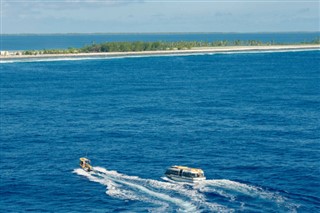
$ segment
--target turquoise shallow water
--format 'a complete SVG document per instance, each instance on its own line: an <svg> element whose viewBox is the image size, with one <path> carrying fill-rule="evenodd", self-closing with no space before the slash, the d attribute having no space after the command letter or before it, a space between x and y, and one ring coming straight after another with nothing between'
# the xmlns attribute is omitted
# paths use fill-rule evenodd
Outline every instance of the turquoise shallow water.
<svg viewBox="0 0 320 213"><path fill-rule="evenodd" d="M47 212L198 212L318 212L320 203L319 192L320 83L319 51L212 54L181 56L162 56L92 60L1 63L1 98L0 167L1 171L0 194L0 212L22 212L26 211ZM174 164L201 167L205 172L208 180L201 184L193 185L172 183L162 178L166 168ZM100 173L87 174L78 168L78 158L87 155Z"/></svg>

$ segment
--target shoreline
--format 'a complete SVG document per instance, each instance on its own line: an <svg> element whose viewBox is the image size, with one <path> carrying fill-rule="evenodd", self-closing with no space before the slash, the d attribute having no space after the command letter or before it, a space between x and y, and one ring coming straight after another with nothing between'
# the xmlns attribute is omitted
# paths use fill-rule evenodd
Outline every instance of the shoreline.
<svg viewBox="0 0 320 213"><path fill-rule="evenodd" d="M298 45L281 45L259 46L234 46L212 47L200 47L188 49L180 50L160 50L150 51L128 52L106 52L86 53L64 54L50 54L28 55L1 55L0 58L1 61L11 60L18 59L36 59L65 58L98 57L107 57L130 56L153 55L173 55L178 54L182 55L185 54L208 53L231 52L256 51L272 51L295 50L320 50L320 45L312 44L300 44ZM7 51L10 53L15 51Z"/></svg>

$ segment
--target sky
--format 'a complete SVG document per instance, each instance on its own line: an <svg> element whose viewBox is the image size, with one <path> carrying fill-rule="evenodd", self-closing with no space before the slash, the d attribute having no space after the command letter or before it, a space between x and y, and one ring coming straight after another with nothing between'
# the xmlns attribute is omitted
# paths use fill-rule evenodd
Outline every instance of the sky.
<svg viewBox="0 0 320 213"><path fill-rule="evenodd" d="M153 33L176 32L274 32L320 31L320 5L319 0L219 0L0 0L1 10L1 34L7 34L30 33Z"/></svg>

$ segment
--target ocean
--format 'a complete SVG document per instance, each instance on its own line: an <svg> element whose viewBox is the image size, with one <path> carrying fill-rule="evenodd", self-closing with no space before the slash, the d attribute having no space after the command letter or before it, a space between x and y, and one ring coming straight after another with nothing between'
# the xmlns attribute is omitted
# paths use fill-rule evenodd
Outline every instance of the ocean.
<svg viewBox="0 0 320 213"><path fill-rule="evenodd" d="M125 57L92 59L2 62L0 72L0 113L1 121L0 142L0 212L243 212L319 212L320 200L319 194L320 182L319 144L320 132L320 50L219 53L190 55ZM203 169L208 180L196 184L176 183L165 178L164 173L171 165L184 165ZM88 173L79 168L79 157L87 157L91 160L96 172Z"/></svg>

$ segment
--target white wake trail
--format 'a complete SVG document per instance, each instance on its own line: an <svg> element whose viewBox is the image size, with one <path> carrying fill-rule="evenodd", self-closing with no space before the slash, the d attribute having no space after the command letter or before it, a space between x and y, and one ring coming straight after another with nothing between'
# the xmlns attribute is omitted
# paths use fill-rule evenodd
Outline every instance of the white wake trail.
<svg viewBox="0 0 320 213"><path fill-rule="evenodd" d="M97 182L107 187L106 195L121 199L126 199L140 201L154 204L160 207L161 211L158 209L157 211L163 212L168 211L170 206L180 212L202 212L198 209L206 209L211 211L209 212L230 212L234 211L216 203L208 202L204 194L199 192L198 189L193 189L192 185L188 185L180 184L140 178L136 176L130 176L119 173L115 171L110 171L100 167L94 167L94 171L89 173L84 171L81 169L75 169L74 172L78 174L86 177L91 181Z"/></svg>
<svg viewBox="0 0 320 213"><path fill-rule="evenodd" d="M151 196L159 199L162 200L170 202L176 205L181 207L182 209L187 211L188 212L195 212L196 210L196 206L193 205L193 204L186 202L181 199L175 198L165 194L152 191L147 188L143 186L138 184L132 183L131 182L119 179L113 179L113 178L109 176L104 176L107 178L111 178L113 181L121 183L125 185L130 186L133 188L139 189L140 191L145 193ZM103 170L97 168L96 167L97 171L103 172Z"/></svg>
<svg viewBox="0 0 320 213"><path fill-rule="evenodd" d="M265 190L260 187L249 185L242 183L225 179L219 180L207 180L203 182L196 186L201 192L207 193L209 192L218 194L223 197L229 198L232 202L237 200L237 196L240 194L245 195L251 197L255 199L260 199L265 202L270 203L270 202L283 207L287 209L291 212L296 212L298 205L291 203L284 197L277 193L275 193Z"/></svg>
<svg viewBox="0 0 320 213"><path fill-rule="evenodd" d="M290 203L287 199L276 192L271 192L260 187L250 185L225 179L215 180L208 180L198 183L185 183L170 181L170 179L164 178L165 182L151 179L144 179L137 176L130 176L113 171L108 170L100 167L94 167L94 171L88 173L81 169L76 169L73 171L79 175L87 177L91 181L99 183L106 186L106 194L112 197L125 200L133 200L148 203L157 207L156 212L166 212L170 211L187 212L234 212L234 209L244 210L248 209L261 207L267 210L274 208L281 210L282 208L286 211L295 212L298 207L296 204ZM220 204L213 202L217 200Z"/></svg>
<svg viewBox="0 0 320 213"><path fill-rule="evenodd" d="M205 191L211 191L209 190L213 188L216 189L223 189L227 190L244 194L248 196L255 197L260 197L266 199L275 199L279 202L283 202L283 197L280 196L270 192L268 192L259 187L253 186L238 182L225 179L220 179L222 180L207 180L202 183L198 186L200 190Z"/></svg>
<svg viewBox="0 0 320 213"><path fill-rule="evenodd" d="M193 188L194 184L190 183L169 182L165 182L149 179L143 179L136 176L129 176L122 174L118 173L115 171L110 171L100 167L95 167L96 170L105 174L109 176L117 177L129 181L138 181L138 186L143 185L156 190L161 190L171 194L169 196L172 200L172 193L175 193L186 198L190 199L189 206L192 202L193 207L195 206L200 207L198 206L203 206L215 212L230 212L234 211L216 203L208 202L204 194L203 193L199 193L198 189ZM190 210L195 211L188 206ZM181 202L178 198L177 202Z"/></svg>
<svg viewBox="0 0 320 213"><path fill-rule="evenodd" d="M131 182L127 181L124 179L120 179L121 175L115 172L110 172L116 175L113 177L109 174L108 176L107 170L95 167L94 169L103 174L99 174L100 178L92 174L94 172L88 173L80 169L76 169L74 173L85 176L90 180L101 184L107 186L108 191L107 192L108 195L117 197L118 198L134 200L138 200L146 202L151 202L157 204L161 204L158 202L153 202L147 197L151 197L150 196L159 200L171 203L179 207L179 210L183 212L196 212L198 208L191 203L185 201L181 199L172 197L166 194L153 191L141 185ZM139 194L134 191L126 190L121 190L119 185L119 183L127 187L135 189L139 191ZM140 192L147 195L148 196L141 196ZM135 179L137 178L133 177Z"/></svg>

